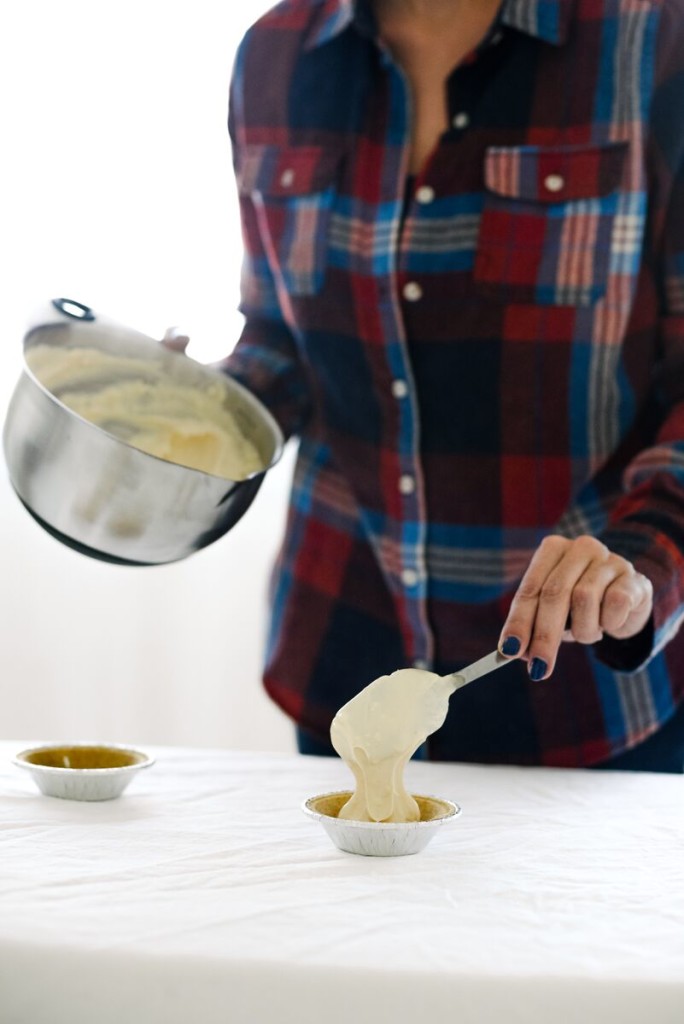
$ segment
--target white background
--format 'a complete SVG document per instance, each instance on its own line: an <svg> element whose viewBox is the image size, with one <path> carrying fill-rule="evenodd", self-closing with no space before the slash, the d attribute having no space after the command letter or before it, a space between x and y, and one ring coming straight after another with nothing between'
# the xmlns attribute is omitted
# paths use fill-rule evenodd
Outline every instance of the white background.
<svg viewBox="0 0 684 1024"><path fill-rule="evenodd" d="M0 128L2 132L0 207L0 296L3 328L0 349L0 405L2 416L21 369L21 340L34 311L54 296L65 295L138 330L159 338L167 326L178 325L192 337L189 354L204 362L222 357L234 346L242 321L236 312L241 245L226 123L228 86L236 46L247 26L272 4L266 0L195 0L191 3L168 0L15 0L4 14L0 45ZM292 724L262 694L260 680L268 570L281 536L292 451L267 479L249 513L226 537L181 564L141 569L111 566L77 555L44 533L19 505L0 463L0 738L80 739L292 750Z"/></svg>

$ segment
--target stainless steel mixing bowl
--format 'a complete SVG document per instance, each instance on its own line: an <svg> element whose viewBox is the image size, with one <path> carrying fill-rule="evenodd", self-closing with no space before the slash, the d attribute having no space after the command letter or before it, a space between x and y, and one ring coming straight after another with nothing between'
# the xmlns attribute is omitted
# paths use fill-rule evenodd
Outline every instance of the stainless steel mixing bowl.
<svg viewBox="0 0 684 1024"><path fill-rule="evenodd" d="M93 313L90 308L70 299L55 299L24 337L24 355L35 344L98 348L106 352L138 360L141 379L169 377L190 388L206 388L210 380L222 387L224 403L244 435L257 447L264 468L243 480L232 481L157 458L132 446L74 413L40 382L26 363L10 402L3 433L4 451L12 485L25 507L44 528L62 542L86 554L107 561L135 565L161 564L180 560L220 538L239 520L254 498L266 472L280 457L284 441L277 423L261 403L236 381L179 353L169 351L153 339Z"/></svg>

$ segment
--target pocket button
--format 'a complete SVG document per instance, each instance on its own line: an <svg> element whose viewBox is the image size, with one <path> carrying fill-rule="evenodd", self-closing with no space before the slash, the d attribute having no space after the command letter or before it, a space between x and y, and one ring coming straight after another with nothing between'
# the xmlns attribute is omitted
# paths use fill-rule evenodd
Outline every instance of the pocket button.
<svg viewBox="0 0 684 1024"><path fill-rule="evenodd" d="M544 180L544 186L548 192L559 193L565 186L565 179L559 174L548 174Z"/></svg>

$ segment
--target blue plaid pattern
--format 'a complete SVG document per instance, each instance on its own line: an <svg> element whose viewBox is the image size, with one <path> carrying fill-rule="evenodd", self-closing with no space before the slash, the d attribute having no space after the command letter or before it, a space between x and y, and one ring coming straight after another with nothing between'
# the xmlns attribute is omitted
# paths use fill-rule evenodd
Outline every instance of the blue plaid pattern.
<svg viewBox="0 0 684 1024"><path fill-rule="evenodd" d="M250 29L235 61L229 117L245 239L242 338L223 366L262 398L300 445L284 544L274 571L265 685L282 708L313 734L324 738L336 709L375 676L413 662L447 673L493 648L523 570L545 534L597 535L651 578L656 592L651 652L607 639L592 648L564 644L551 682L534 683L517 663L455 696L446 724L429 744L432 758L567 765L595 764L639 743L673 714L684 690L684 423L684 0L504 0L492 31L447 80L450 128L407 193L410 106L404 78L377 39L371 5L361 0L285 0Z"/></svg>

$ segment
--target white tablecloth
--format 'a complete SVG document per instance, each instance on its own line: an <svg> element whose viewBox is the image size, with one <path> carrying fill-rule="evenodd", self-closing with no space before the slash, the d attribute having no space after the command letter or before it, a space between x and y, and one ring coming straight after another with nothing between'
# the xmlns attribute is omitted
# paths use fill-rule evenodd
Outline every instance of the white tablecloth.
<svg viewBox="0 0 684 1024"><path fill-rule="evenodd" d="M0 743L0 1024L309 1024L385 1024L644 1024L681 1024L684 1019L684 778L661 775L424 764L409 765L409 788L456 800L464 808L461 818L441 829L424 852L412 857L385 859L356 857L336 850L318 823L306 818L298 808L304 797L349 785L347 770L339 760L157 748L157 765L138 776L120 800L87 805L40 796L31 779L8 761L23 744Z"/></svg>

